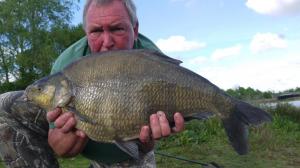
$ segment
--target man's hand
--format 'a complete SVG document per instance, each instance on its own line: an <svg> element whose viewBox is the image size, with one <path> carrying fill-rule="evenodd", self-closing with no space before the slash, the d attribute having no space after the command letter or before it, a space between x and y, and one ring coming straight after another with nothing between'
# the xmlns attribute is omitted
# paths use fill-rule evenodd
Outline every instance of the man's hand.
<svg viewBox="0 0 300 168"><path fill-rule="evenodd" d="M57 154L60 156L67 157L71 157L76 155L80 153L84 148L88 140L88 138L85 133L75 128L76 122L76 120L73 114L74 113L68 112L62 113L62 111L60 108L56 108L56 109L47 113L47 118L48 122L54 122L55 128L51 129L49 129L48 136L48 142L51 147L55 152Z"/></svg>
<svg viewBox="0 0 300 168"><path fill-rule="evenodd" d="M182 115L178 112L174 114L174 118L175 126L176 127L170 128L169 123L164 112L160 111L159 110L156 114L152 114L150 117L150 126L143 126L141 130L139 140L144 144L147 149L153 148L154 144L154 140L160 139L162 137L166 137L170 135L172 133L176 133L180 132L184 130L184 119Z"/></svg>

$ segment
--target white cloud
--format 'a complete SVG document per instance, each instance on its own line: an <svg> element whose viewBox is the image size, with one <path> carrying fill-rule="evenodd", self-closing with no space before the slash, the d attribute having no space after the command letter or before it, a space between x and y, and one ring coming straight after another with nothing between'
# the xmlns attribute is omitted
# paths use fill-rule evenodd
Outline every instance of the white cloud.
<svg viewBox="0 0 300 168"><path fill-rule="evenodd" d="M157 46L164 52L177 52L188 51L197 49L205 47L206 45L205 43L201 43L196 41L189 41L183 36L170 36L169 38L165 39L159 39L156 43Z"/></svg>
<svg viewBox="0 0 300 168"><path fill-rule="evenodd" d="M196 72L203 76L218 86L223 89L227 89L237 87L235 86L250 87L264 91L281 91L286 90L292 88L300 87L300 79L299 75L300 69L299 63L300 63L300 55L292 55L269 60L254 60L228 67L215 67L211 66L204 69L200 69Z"/></svg>
<svg viewBox="0 0 300 168"><path fill-rule="evenodd" d="M274 48L287 48L287 41L281 36L277 34L271 33L257 33L253 38L250 45L250 49L253 53L257 53L260 52Z"/></svg>
<svg viewBox="0 0 300 168"><path fill-rule="evenodd" d="M288 15L293 14L300 13L300 0L247 0L246 5L249 8L257 12L257 13L269 15Z"/></svg>
<svg viewBox="0 0 300 168"><path fill-rule="evenodd" d="M215 50L211 56L212 60L217 61L224 58L231 57L237 55L239 55L242 47L242 45L238 44L232 47L220 49Z"/></svg>

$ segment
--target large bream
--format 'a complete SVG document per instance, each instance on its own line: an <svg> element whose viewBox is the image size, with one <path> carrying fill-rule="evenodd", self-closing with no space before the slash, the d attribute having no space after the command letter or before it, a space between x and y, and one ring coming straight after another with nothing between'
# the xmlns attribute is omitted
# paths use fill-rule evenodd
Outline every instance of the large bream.
<svg viewBox="0 0 300 168"><path fill-rule="evenodd" d="M63 69L62 71L37 81L28 87L25 93L28 99L43 107L48 110L52 110L56 107L62 107L75 113L77 120L77 128L84 131L90 138L96 141L106 142L125 141L138 138L142 126L149 123L149 116L159 110L165 111L169 121L173 121L173 113L180 112L186 117L191 117L198 114L210 112L221 118L230 141L233 146L238 153L243 154L248 151L247 142L247 126L252 124L256 125L266 121L270 121L271 117L265 111L241 101L235 99L229 96L216 86L201 76L179 65L181 62L166 56L158 52L143 50L121 50L105 52L81 58Z"/></svg>

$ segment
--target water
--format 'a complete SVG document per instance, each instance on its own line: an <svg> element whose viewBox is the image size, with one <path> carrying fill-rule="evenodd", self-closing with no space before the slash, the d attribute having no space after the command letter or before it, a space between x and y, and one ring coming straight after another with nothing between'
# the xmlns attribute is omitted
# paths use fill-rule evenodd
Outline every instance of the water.
<svg viewBox="0 0 300 168"><path fill-rule="evenodd" d="M287 103L292 105L296 107L299 107L300 109L300 100L293 100L289 101L278 102L268 103L264 104L267 106L274 107L279 103Z"/></svg>
<svg viewBox="0 0 300 168"><path fill-rule="evenodd" d="M294 101L290 101L287 103L294 105L292 106L300 107L300 100L295 100Z"/></svg>

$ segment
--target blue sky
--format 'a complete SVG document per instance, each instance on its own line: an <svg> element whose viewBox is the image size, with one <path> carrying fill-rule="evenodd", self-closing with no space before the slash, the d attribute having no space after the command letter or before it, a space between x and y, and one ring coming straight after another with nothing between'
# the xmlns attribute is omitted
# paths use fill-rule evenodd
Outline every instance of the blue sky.
<svg viewBox="0 0 300 168"><path fill-rule="evenodd" d="M236 1L230 0L135 0L140 26L140 32L148 37L159 46L163 52L172 57L183 61L183 66L201 75L223 89L235 88L239 86L246 87L250 87L264 91L281 91L292 88L300 87L300 0L240 0ZM73 24L77 24L81 22L82 12L84 1L81 0L79 11L75 10L75 15L73 20Z"/></svg>

